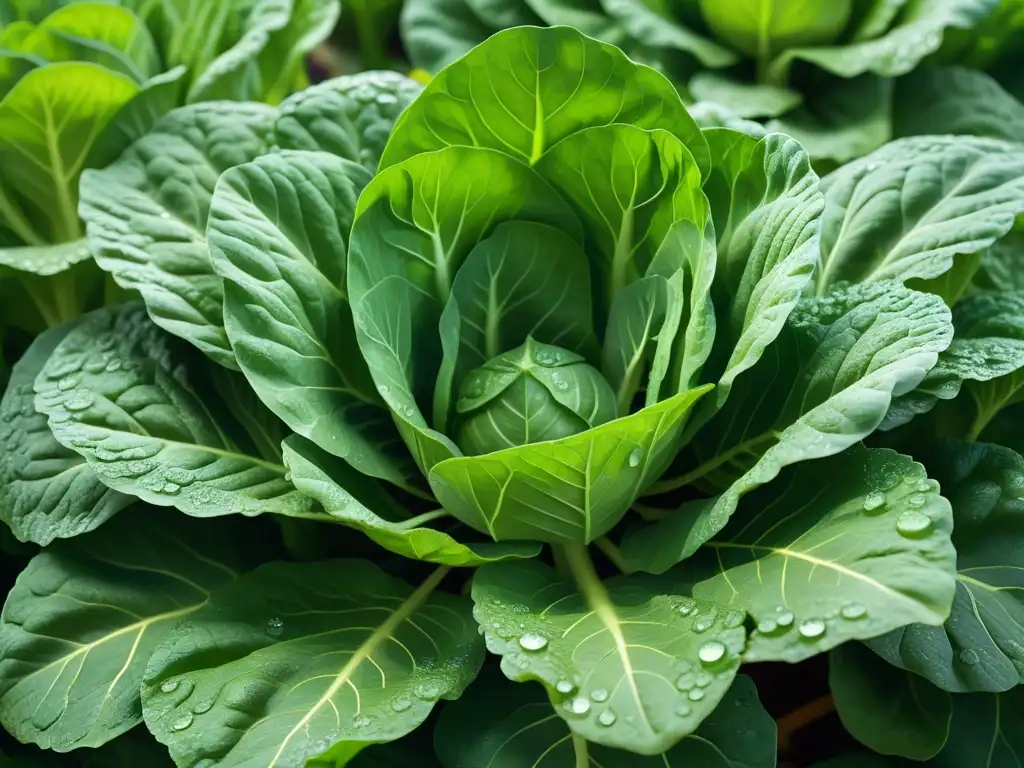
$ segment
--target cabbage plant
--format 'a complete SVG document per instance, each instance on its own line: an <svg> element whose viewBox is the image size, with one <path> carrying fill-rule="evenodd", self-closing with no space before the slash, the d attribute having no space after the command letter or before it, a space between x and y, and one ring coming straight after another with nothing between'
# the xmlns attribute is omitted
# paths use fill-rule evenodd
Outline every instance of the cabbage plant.
<svg viewBox="0 0 1024 768"><path fill-rule="evenodd" d="M937 293L919 290L957 255L1001 239L1022 207L1010 151L982 142L966 160L941 167L980 172L964 187L978 227L955 235L961 200L913 169L940 162L935 138L823 183L799 142L786 135L699 128L664 75L569 27L502 31L443 70L419 93L372 81L327 119L293 108L289 147L259 141L283 124L262 105L197 105L172 112L110 166L83 174L80 211L99 265L143 300L97 311L40 337L17 367L5 400L4 514L18 538L47 544L18 577L0 620L0 723L19 740L63 751L105 744L142 721L178 765L368 765L412 759L446 765L775 765L776 731L741 663L806 660L850 641L870 641L907 626L940 627L949 617L957 588L952 509L922 464L892 448L862 443L911 399L927 394L955 331L949 307ZM883 216L869 191L922 183L914 210Z"/></svg>
<svg viewBox="0 0 1024 768"><path fill-rule="evenodd" d="M304 56L334 28L339 12L338 0L250 0L85 2L4 0L0 4L0 265L5 327L32 334L60 324L111 298L91 260L77 206L79 181L84 169L102 167L151 128L156 119L179 104L224 99L265 101L274 104L305 84Z"/></svg>
<svg viewBox="0 0 1024 768"><path fill-rule="evenodd" d="M719 124L714 115L725 112L730 128L752 119L798 138L814 158L841 164L870 152L892 138L893 80L918 68L948 43L942 55L951 63L985 55L969 53L972 46L983 46L985 37L1009 38L1018 0L1006 0L997 15L998 0L749 0L463 0L408 0L403 15L402 33L413 64L435 71L499 29L517 25L570 25L622 48L634 58L653 65L670 75L691 102L698 102L702 124Z"/></svg>

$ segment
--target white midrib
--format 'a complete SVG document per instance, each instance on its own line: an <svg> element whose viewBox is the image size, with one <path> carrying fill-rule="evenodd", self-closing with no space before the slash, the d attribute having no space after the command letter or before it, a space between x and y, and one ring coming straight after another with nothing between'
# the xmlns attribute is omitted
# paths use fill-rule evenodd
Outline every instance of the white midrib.
<svg viewBox="0 0 1024 768"><path fill-rule="evenodd" d="M349 683L357 668L373 654L423 603L433 592L450 569L446 566L437 569L376 629L348 660L338 673L335 679L322 695L286 735L278 749L268 764L268 768L275 768L292 738L307 725L314 715L345 685Z"/></svg>

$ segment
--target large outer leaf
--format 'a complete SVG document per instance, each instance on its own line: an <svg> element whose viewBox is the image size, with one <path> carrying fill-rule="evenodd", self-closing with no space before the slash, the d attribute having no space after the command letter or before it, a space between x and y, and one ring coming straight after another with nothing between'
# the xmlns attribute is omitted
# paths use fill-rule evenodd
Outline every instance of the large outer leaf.
<svg viewBox="0 0 1024 768"><path fill-rule="evenodd" d="M701 233L709 217L707 201L700 189L701 175L692 154L677 137L664 130L646 130L630 125L606 125L579 130L556 144L536 163L536 169L570 204L585 226L587 251L594 269L595 293L605 311L624 288L646 273L671 228L679 222L689 221Z"/></svg>
<svg viewBox="0 0 1024 768"><path fill-rule="evenodd" d="M668 12L667 3L653 3L648 0L601 0L601 5L611 18L620 23L629 36L653 49L675 49L693 55L704 67L715 68L726 67L739 62L740 58L735 51L693 31L684 24L669 17L669 13L658 13L656 9L660 4Z"/></svg>
<svg viewBox="0 0 1024 768"><path fill-rule="evenodd" d="M404 0L400 21L402 42L413 65L430 73L436 73L444 67L467 53L498 30L478 16L472 9L467 0Z"/></svg>
<svg viewBox="0 0 1024 768"><path fill-rule="evenodd" d="M34 404L34 381L53 351L71 330L70 325L49 330L38 336L13 369L0 406L0 433L4 438L4 451L0 459L0 516L19 540L45 545L58 538L70 538L96 528L130 503L132 499L105 486L80 455L60 444L52 435L45 415L37 413Z"/></svg>
<svg viewBox="0 0 1024 768"><path fill-rule="evenodd" d="M80 214L87 224L88 243L97 261L124 288L140 291L156 324L190 341L222 365L236 367L223 327L221 279L213 273L205 235L210 202L218 178L223 171L262 155L268 150L276 111L260 104L211 103L180 108L163 117L150 133L126 150L117 162L102 170L86 172L82 177Z"/></svg>
<svg viewBox="0 0 1024 768"><path fill-rule="evenodd" d="M298 92L282 102L275 130L278 145L285 149L308 150L322 150L362 164L371 172L375 171L394 124L400 114L421 92L422 86L416 81L395 72L385 71L369 71L328 80Z"/></svg>
<svg viewBox="0 0 1024 768"><path fill-rule="evenodd" d="M669 81L654 70L633 62L617 49L592 39L569 27L511 29L500 32L436 76L398 121L380 164L384 169L417 154L456 144L497 149L530 164L537 162L552 145L583 128L622 123L645 129L662 128L676 135L690 151L703 174L709 166L706 142Z"/></svg>
<svg viewBox="0 0 1024 768"><path fill-rule="evenodd" d="M832 651L829 656L829 681L838 713L846 729L856 738L874 751L921 761L927 760L940 752L949 735L953 697L931 685L921 677L892 668L861 644L849 643Z"/></svg>
<svg viewBox="0 0 1024 768"><path fill-rule="evenodd" d="M581 737L603 745L648 755L661 754L691 732L709 715L732 684L745 643L742 614L680 596L671 580L644 576L618 577L602 584L592 569L585 576L573 567L579 585L561 580L555 571L540 562L532 561L487 565L478 572L473 582L474 614L484 632L489 651L502 656L502 670L511 680L543 682L557 714ZM715 649L715 663L706 665L698 656L702 649Z"/></svg>
<svg viewBox="0 0 1024 768"><path fill-rule="evenodd" d="M745 656L748 661L779 660L797 662L852 639L871 638L914 621L936 626L947 618L953 597L956 554L949 539L953 521L948 502L939 495L937 482L927 480L922 466L889 450L869 450L858 446L836 457L799 465L744 499L729 525L687 564L694 583L693 596L745 611L755 619L759 630L751 636ZM821 477L832 478L824 485L815 479Z"/></svg>
<svg viewBox="0 0 1024 768"><path fill-rule="evenodd" d="M461 543L454 535L426 526L427 520L416 521L372 486L372 482L335 458L318 450L310 444L293 437L284 442L284 460L299 491L316 500L333 519L362 532L382 547L405 557L451 566L477 566L505 558L534 557L540 553L540 545L528 543Z"/></svg>
<svg viewBox="0 0 1024 768"><path fill-rule="evenodd" d="M81 747L97 747L141 722L139 688L149 656L180 620L205 604L212 590L235 578L238 561L232 533L208 522L192 521L139 504L99 530L70 541L56 543L31 560L6 598L0 629L0 723L19 740L62 752Z"/></svg>
<svg viewBox="0 0 1024 768"><path fill-rule="evenodd" d="M949 270L956 255L975 253L1009 232L1016 215L1024 210L1024 152L1010 144L972 137L933 136L899 139L868 156L844 166L823 181L826 205L822 223L821 243L823 267L816 276L819 294L841 281L862 282L936 277Z"/></svg>
<svg viewBox="0 0 1024 768"><path fill-rule="evenodd" d="M641 410L567 438L511 448L484 455L451 458L434 465L429 474L430 486L443 506L464 523L489 534L494 540L537 540L555 544L588 543L605 534L618 523L645 486L662 472L679 448L686 418L699 398L709 390L708 386L688 391Z"/></svg>
<svg viewBox="0 0 1024 768"><path fill-rule="evenodd" d="M998 5L999 0L907 0L895 23L884 33L879 29L877 38L830 46L790 48L772 62L770 75L773 79L784 80L793 61L806 61L842 77L850 78L868 72L887 77L894 77L911 71L926 57L938 50L948 29L971 29L984 20Z"/></svg>
<svg viewBox="0 0 1024 768"><path fill-rule="evenodd" d="M821 298L804 300L780 337L750 374L742 378L726 408L705 426L688 456L696 468L653 486L656 491L694 484L726 489L720 497L686 504L665 520L627 537L625 549L636 567L659 572L691 554L723 527L742 495L772 480L787 465L837 454L871 434L884 419L894 395L902 395L917 386L952 339L950 311L938 297L909 290L893 283L852 286Z"/></svg>
<svg viewBox="0 0 1024 768"><path fill-rule="evenodd" d="M537 768L561 768L573 764L583 743L591 764L612 768L776 768L776 724L761 706L753 682L747 677L738 675L716 709L700 725L698 729L662 755L646 757L572 739L570 730L564 722L551 716L551 705L539 686L502 684L499 677L485 671L457 702L445 706L435 732L435 747L444 768L464 768L486 764L494 768L520 768L528 765Z"/></svg>
<svg viewBox="0 0 1024 768"><path fill-rule="evenodd" d="M203 373L202 358L152 324L139 304L97 310L81 322L57 347L36 380L36 408L49 417L49 425L58 441L85 457L93 471L108 486L162 506L174 506L192 516L274 513L287 515L323 517L312 501L298 493L286 479L286 467L258 456L254 440L234 417Z"/></svg>
<svg viewBox="0 0 1024 768"><path fill-rule="evenodd" d="M30 71L0 102L0 223L13 231L25 244L37 246L75 240L82 236L77 212L78 184L93 142L120 107L138 93L139 88L131 79L94 64L80 62L53 64Z"/></svg>
<svg viewBox="0 0 1024 768"><path fill-rule="evenodd" d="M1000 86L998 82L984 72L960 67L919 70L897 81L894 108L894 136L950 134L977 136L1024 144L1024 106Z"/></svg>
<svg viewBox="0 0 1024 768"><path fill-rule="evenodd" d="M958 693L973 691L1004 691L1019 685L1024 674L1024 605L1020 596L1024 566L1019 547L1024 526L1024 458L1006 447L948 440L922 449L919 454L951 503L954 523L953 540L957 553L956 595L950 617L941 628L914 624L872 641L869 645L887 661L922 676L947 691Z"/></svg>
<svg viewBox="0 0 1024 768"><path fill-rule="evenodd" d="M147 726L170 750L177 764L232 766L303 766L307 759L323 755L343 764L369 744L397 739L419 726L440 698L457 698L477 673L484 652L466 600L435 591L447 568L438 569L414 590L367 561L337 560L303 564L271 563L258 568L213 595L208 605L185 621L154 654L147 669L143 689L143 705Z"/></svg>
<svg viewBox="0 0 1024 768"><path fill-rule="evenodd" d="M362 166L324 153L283 151L234 168L222 174L211 202L207 232L213 268L224 280L224 325L235 359L262 402L294 430L365 473L408 487L418 475L378 395L362 358L352 353L357 344L346 289L347 242L358 195L370 176Z"/></svg>

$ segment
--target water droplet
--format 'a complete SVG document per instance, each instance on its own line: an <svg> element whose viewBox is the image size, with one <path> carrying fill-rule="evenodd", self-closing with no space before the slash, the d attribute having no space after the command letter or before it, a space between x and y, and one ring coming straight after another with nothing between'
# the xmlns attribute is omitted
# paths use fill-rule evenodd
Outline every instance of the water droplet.
<svg viewBox="0 0 1024 768"><path fill-rule="evenodd" d="M396 712L404 712L411 708L412 704L412 700L408 697L403 696L397 699L392 702L392 709Z"/></svg>
<svg viewBox="0 0 1024 768"><path fill-rule="evenodd" d="M688 697L690 700L695 702L700 701L705 697L705 691L700 688L696 688L688 692Z"/></svg>
<svg viewBox="0 0 1024 768"><path fill-rule="evenodd" d="M390 391L388 386L386 385L379 385L377 388L379 393L382 395L386 395Z"/></svg>
<svg viewBox="0 0 1024 768"><path fill-rule="evenodd" d="M171 482L166 482L162 488L162 492L170 495L177 494L180 490L181 486L175 483Z"/></svg>
<svg viewBox="0 0 1024 768"><path fill-rule="evenodd" d="M736 611L732 611L727 613L723 619L722 623L725 628L730 629L737 628L743 624L745 616L742 612Z"/></svg>
<svg viewBox="0 0 1024 768"><path fill-rule="evenodd" d="M206 700L195 705L192 710L195 715L200 715L204 714L208 712L212 709L213 705L213 700Z"/></svg>
<svg viewBox="0 0 1024 768"><path fill-rule="evenodd" d="M980 659L978 653L971 649L965 649L960 652L959 657L960 661L968 666L972 666L978 663Z"/></svg>
<svg viewBox="0 0 1024 768"><path fill-rule="evenodd" d="M684 692L693 688L697 679L693 673L685 673L678 678L675 685L678 690Z"/></svg>
<svg viewBox="0 0 1024 768"><path fill-rule="evenodd" d="M690 601L684 603L679 606L678 611L680 615L686 617L693 613L696 607L694 601Z"/></svg>
<svg viewBox="0 0 1024 768"><path fill-rule="evenodd" d="M924 514L917 511L909 510L902 513L898 519L896 524L897 532L907 538L916 538L924 536L930 531L932 524L932 520Z"/></svg>
<svg viewBox="0 0 1024 768"><path fill-rule="evenodd" d="M630 467L637 467L640 463L643 457L644 453L642 449L636 448L630 452L628 459L628 463Z"/></svg>
<svg viewBox="0 0 1024 768"><path fill-rule="evenodd" d="M684 701L678 703L675 709L676 716L681 717L686 717L690 715L692 711L692 709L690 705Z"/></svg>
<svg viewBox="0 0 1024 768"><path fill-rule="evenodd" d="M867 609L863 604L855 603L848 603L841 608L840 614L844 619L851 620L858 620L864 618L867 614Z"/></svg>
<svg viewBox="0 0 1024 768"><path fill-rule="evenodd" d="M698 650L698 657L703 664L708 665L713 665L718 663L726 657L727 649L725 645L719 641L715 640L702 644Z"/></svg>
<svg viewBox="0 0 1024 768"><path fill-rule="evenodd" d="M519 644L524 650L534 652L543 650L548 644L548 640L544 636L531 632L523 634L519 639Z"/></svg>
<svg viewBox="0 0 1024 768"><path fill-rule="evenodd" d="M614 712L609 709L601 713L598 717L599 724L606 727L612 726L616 721L616 716Z"/></svg>
<svg viewBox="0 0 1024 768"><path fill-rule="evenodd" d="M570 680L561 680L556 685L556 690L563 695L568 695L574 692L576 687Z"/></svg>
<svg viewBox="0 0 1024 768"><path fill-rule="evenodd" d="M565 703L565 708L570 714L578 716L584 716L590 711L591 707L590 701L582 697L576 697Z"/></svg>
<svg viewBox="0 0 1024 768"><path fill-rule="evenodd" d="M702 671L696 675L696 682L697 686L701 688L705 688L709 686L713 680L712 675L707 672Z"/></svg>
<svg viewBox="0 0 1024 768"><path fill-rule="evenodd" d="M915 494L908 497L907 502L908 506L914 508L918 508L923 507L926 501L926 497L920 494Z"/></svg>
<svg viewBox="0 0 1024 768"><path fill-rule="evenodd" d="M177 731L181 731L187 729L192 725L194 718L191 713L185 713L177 718L171 725L172 730Z"/></svg>
<svg viewBox="0 0 1024 768"><path fill-rule="evenodd" d="M824 621L820 619L809 619L800 623L798 631L802 638L811 640L819 638L825 634L827 627Z"/></svg>
<svg viewBox="0 0 1024 768"><path fill-rule="evenodd" d="M783 611L776 617L776 621L779 627L788 628L792 626L795 618L793 613L789 611Z"/></svg>
<svg viewBox="0 0 1024 768"><path fill-rule="evenodd" d="M705 618L701 618L694 622L693 629L696 633L702 633L710 629L713 624L713 620L703 619Z"/></svg>
<svg viewBox="0 0 1024 768"><path fill-rule="evenodd" d="M272 637L279 637L283 632L283 621L278 617L272 617L267 621L266 628L266 633Z"/></svg>
<svg viewBox="0 0 1024 768"><path fill-rule="evenodd" d="M362 728L367 726L371 724L372 720L368 716L362 715L355 715L353 718L353 726L357 728Z"/></svg>
<svg viewBox="0 0 1024 768"><path fill-rule="evenodd" d="M160 689L163 693L171 693L175 691L179 686L179 681L175 680L166 680L161 684Z"/></svg>
<svg viewBox="0 0 1024 768"><path fill-rule="evenodd" d="M778 631L779 626L776 620L770 618L766 618L758 622L757 627L758 632L763 635L770 635Z"/></svg>
<svg viewBox="0 0 1024 768"><path fill-rule="evenodd" d="M441 688L437 682L428 680L418 684L414 691L416 696L421 699L427 701L435 701L441 696Z"/></svg>
<svg viewBox="0 0 1024 768"><path fill-rule="evenodd" d="M927 480L923 480L916 485L916 490L921 493L926 493L932 490L931 484Z"/></svg>
<svg viewBox="0 0 1024 768"><path fill-rule="evenodd" d="M882 491L876 490L866 495L863 502L863 507L864 511L869 513L878 511L885 507L886 501L885 495Z"/></svg>
<svg viewBox="0 0 1024 768"><path fill-rule="evenodd" d="M591 692L590 697L594 702L598 703L602 703L607 701L609 695L607 690L598 688Z"/></svg>

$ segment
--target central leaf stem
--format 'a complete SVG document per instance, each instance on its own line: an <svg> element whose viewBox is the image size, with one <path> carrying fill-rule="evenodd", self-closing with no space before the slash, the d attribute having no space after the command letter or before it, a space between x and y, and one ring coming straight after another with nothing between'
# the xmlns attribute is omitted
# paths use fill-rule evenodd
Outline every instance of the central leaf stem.
<svg viewBox="0 0 1024 768"><path fill-rule="evenodd" d="M572 733L572 740L575 756L575 768L590 768L590 761L588 749L588 744L585 738L576 733Z"/></svg>

